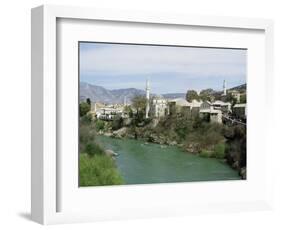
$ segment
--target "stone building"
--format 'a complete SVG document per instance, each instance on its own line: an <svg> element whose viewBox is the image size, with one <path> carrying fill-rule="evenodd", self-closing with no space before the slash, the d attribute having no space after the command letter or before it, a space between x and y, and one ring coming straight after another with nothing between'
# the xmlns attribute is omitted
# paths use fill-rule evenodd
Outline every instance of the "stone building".
<svg viewBox="0 0 281 230"><path fill-rule="evenodd" d="M175 98L177 99L169 100L168 104L169 106L169 111L170 115L174 116L177 115L181 115L182 109L182 107L188 107L189 105L189 104L185 99L181 98Z"/></svg>
<svg viewBox="0 0 281 230"><path fill-rule="evenodd" d="M236 99L237 103L240 103L241 93L237 90L229 90L228 93L230 93L232 97Z"/></svg>
<svg viewBox="0 0 281 230"><path fill-rule="evenodd" d="M218 110L211 110L210 113L210 122L213 123L220 123L221 125L222 121L222 111Z"/></svg>
<svg viewBox="0 0 281 230"><path fill-rule="evenodd" d="M201 104L199 114L200 112L200 117L203 118L212 123L222 123L222 112L223 114L222 108L225 108L221 105L225 105L221 103L213 103L206 101Z"/></svg>
<svg viewBox="0 0 281 230"><path fill-rule="evenodd" d="M191 101L193 102L189 103L191 108L191 114L193 117L198 116L199 116L200 110L200 108L203 102L201 101L193 100Z"/></svg>
<svg viewBox="0 0 281 230"><path fill-rule="evenodd" d="M235 104L233 107L233 114L236 118L241 119L246 119L247 115L247 111L246 104Z"/></svg>
<svg viewBox="0 0 281 230"><path fill-rule="evenodd" d="M198 116L199 114L200 107L202 103L202 101L193 100L192 102L189 102L182 98L178 98L169 101L169 111L172 116L175 115L188 117L193 116Z"/></svg>
<svg viewBox="0 0 281 230"><path fill-rule="evenodd" d="M214 109L216 110L220 110L224 113L228 113L231 112L231 103L229 102L225 102L218 100L212 103Z"/></svg>
<svg viewBox="0 0 281 230"><path fill-rule="evenodd" d="M150 112L152 116L153 117L158 118L163 117L169 114L168 100L161 98L154 98L152 101L151 105Z"/></svg>

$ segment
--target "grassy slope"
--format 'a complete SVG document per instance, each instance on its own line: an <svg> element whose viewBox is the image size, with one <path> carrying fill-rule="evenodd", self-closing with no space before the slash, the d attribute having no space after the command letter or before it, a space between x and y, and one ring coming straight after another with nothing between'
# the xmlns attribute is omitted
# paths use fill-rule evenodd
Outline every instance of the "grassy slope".
<svg viewBox="0 0 281 230"><path fill-rule="evenodd" d="M80 154L80 165L79 172L80 186L87 186L110 185L116 185L123 184L123 181L115 165L115 164L114 160L110 157L105 155L98 155L90 156L87 154Z"/></svg>

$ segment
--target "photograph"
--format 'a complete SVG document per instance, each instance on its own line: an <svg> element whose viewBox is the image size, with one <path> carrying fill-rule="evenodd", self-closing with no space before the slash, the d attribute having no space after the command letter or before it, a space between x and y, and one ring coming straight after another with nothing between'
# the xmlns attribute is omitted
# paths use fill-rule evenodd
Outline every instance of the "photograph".
<svg viewBox="0 0 281 230"><path fill-rule="evenodd" d="M79 105L79 147L78 151L79 163L78 181L80 187L87 186L124 185L215 181L246 180L247 162L247 48L217 47L207 47L172 45L116 43L110 43L90 41L78 41L78 65L79 85L78 89Z"/></svg>

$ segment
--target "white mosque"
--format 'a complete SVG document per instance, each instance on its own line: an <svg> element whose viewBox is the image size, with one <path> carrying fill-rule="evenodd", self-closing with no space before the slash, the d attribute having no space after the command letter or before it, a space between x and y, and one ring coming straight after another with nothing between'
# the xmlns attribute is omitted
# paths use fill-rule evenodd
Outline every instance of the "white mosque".
<svg viewBox="0 0 281 230"><path fill-rule="evenodd" d="M146 113L145 117L148 118L151 116L155 118L158 118L166 116L168 113L168 100L163 98L159 96L154 97L151 101L150 98L150 82L148 78L146 81L146 89L145 87L146 93Z"/></svg>
<svg viewBox="0 0 281 230"><path fill-rule="evenodd" d="M192 102L188 102L182 98L178 98L169 100L162 97L154 97L150 101L150 82L148 78L146 81L146 85L145 89L146 93L146 110L145 117L147 118L151 117L156 118L160 118L165 116L169 114L172 110L170 107L174 104L181 112L189 109L190 115L193 110L199 114L208 113L212 114L212 121L216 122L221 123L222 113L226 113L231 112L230 103L226 103L221 101L216 101L212 103L210 102L206 102L193 100ZM223 91L222 96L225 96L227 93L226 86L226 82L224 79L223 84Z"/></svg>

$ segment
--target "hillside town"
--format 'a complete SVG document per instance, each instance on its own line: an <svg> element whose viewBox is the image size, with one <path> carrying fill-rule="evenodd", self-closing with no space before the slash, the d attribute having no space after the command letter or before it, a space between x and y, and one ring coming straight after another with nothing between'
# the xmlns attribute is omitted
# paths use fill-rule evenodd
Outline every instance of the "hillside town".
<svg viewBox="0 0 281 230"><path fill-rule="evenodd" d="M208 100L196 99L192 99L189 101L184 98L175 98L171 99L163 98L163 96L151 96L150 80L147 80L145 90L146 94L145 97L146 101L145 110L145 118L160 119L169 116L183 116L187 118L190 118L198 116L207 120L212 123L235 122L246 125L247 111L246 103L241 103L241 97L245 96L246 92L233 89L226 89L226 82L224 79L222 86L222 90L216 98L212 95L208 95ZM127 102L126 96L124 96L124 102L121 104L106 104L98 102L91 102L91 115L95 118L106 121L112 121L117 116L121 117L124 119L130 119L130 113L134 114L138 111L134 107L131 102ZM197 95L201 95L199 91ZM234 98L235 103L232 103ZM230 97L233 100L229 100Z"/></svg>

